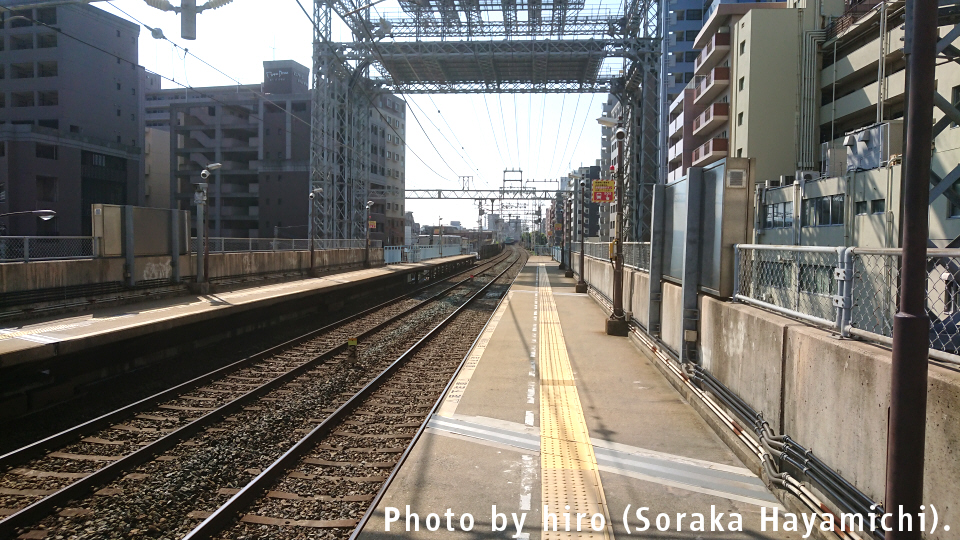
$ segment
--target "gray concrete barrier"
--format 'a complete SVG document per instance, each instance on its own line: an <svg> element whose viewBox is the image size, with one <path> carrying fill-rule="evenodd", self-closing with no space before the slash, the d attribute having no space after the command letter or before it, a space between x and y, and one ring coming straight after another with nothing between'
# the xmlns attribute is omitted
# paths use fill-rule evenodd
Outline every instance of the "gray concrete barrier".
<svg viewBox="0 0 960 540"><path fill-rule="evenodd" d="M884 495L887 421L890 393L891 351L875 345L839 337L832 333L762 309L703 294L700 298L699 352L705 369L767 419L776 432L788 434L874 500L882 501ZM960 523L960 466L956 451L960 441L960 373L931 364L928 386L924 503L936 505L942 523ZM681 341L681 288L673 283L663 282L661 341L676 353ZM626 267L624 279L624 309L633 312L635 320L646 325L649 274ZM585 278L592 288L608 298L612 297L612 271L609 261L586 258ZM573 268L578 273L579 257L573 257ZM950 533L938 533L931 538L949 538Z"/></svg>

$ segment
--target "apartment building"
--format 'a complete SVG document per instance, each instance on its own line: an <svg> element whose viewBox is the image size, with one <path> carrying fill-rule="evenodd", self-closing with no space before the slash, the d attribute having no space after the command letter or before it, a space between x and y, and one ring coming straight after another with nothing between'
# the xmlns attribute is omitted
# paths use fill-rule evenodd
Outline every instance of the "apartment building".
<svg viewBox="0 0 960 540"><path fill-rule="evenodd" d="M152 150L146 156L150 171L168 169L169 206L193 210L193 194L203 168L213 162L223 165L208 180L208 213L211 236L240 237L306 237L309 211L311 94L309 88L309 69L293 61L264 61L264 79L261 84L185 89L168 89L151 92L146 96L146 131L159 145L166 135L169 139L169 153ZM156 190L150 181L151 197Z"/></svg>
<svg viewBox="0 0 960 540"><path fill-rule="evenodd" d="M802 80L799 58L805 35L817 27L819 16L781 2L759 3L717 4L693 45L700 50L695 63L695 78L670 104L668 115L667 182L673 182L683 178L690 167L703 167L727 157L754 158L757 178L775 177L796 170L799 121L796 112Z"/></svg>
<svg viewBox="0 0 960 540"><path fill-rule="evenodd" d="M406 151L405 121L406 103L400 98L391 94L381 94L375 98L376 107L371 108L370 118L371 140L370 189L385 193L385 197L371 199L375 203L371 210L370 221L375 221L375 228L371 228L371 239L381 240L386 245L403 245L405 240L405 212L404 207L405 195L405 163Z"/></svg>
<svg viewBox="0 0 960 540"><path fill-rule="evenodd" d="M50 208L58 214L47 222L31 216L0 218L0 235L91 235L91 204L143 204L141 149L143 145L143 87L145 74L138 64L139 26L94 7L82 3L2 12L0 28L0 213Z"/></svg>
<svg viewBox="0 0 960 540"><path fill-rule="evenodd" d="M773 244L879 247L898 247L902 174L904 85L905 63L902 51L904 1L883 3L871 1L848 4L843 14L826 27L818 70L810 92L818 106L815 110L820 147L812 168L762 177L769 181L757 189L757 242ZM930 241L937 247L957 246L960 229L960 131L940 109L935 109L929 228ZM945 61L936 67L936 87L939 93L954 104L960 102L960 66ZM940 17L939 36L946 36L956 22L947 12Z"/></svg>
<svg viewBox="0 0 960 540"><path fill-rule="evenodd" d="M580 242L581 234L586 238L599 238L601 233L601 204L591 201L592 181L600 178L600 165L595 166L581 167L568 174L567 190L572 199L572 206L573 210L569 225L573 241ZM580 186L580 181L584 181L584 187Z"/></svg>

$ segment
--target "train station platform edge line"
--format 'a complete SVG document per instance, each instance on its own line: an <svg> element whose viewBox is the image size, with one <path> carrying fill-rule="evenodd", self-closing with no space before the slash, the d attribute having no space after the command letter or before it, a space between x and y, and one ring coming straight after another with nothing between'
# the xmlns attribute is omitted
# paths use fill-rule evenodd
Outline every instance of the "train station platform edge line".
<svg viewBox="0 0 960 540"><path fill-rule="evenodd" d="M8 367L27 362L65 354L151 332L203 321L226 314L255 309L313 294L325 289L331 291L358 283L374 281L407 272L474 257L465 255L414 263L386 266L260 286L246 287L226 292L195 296L182 296L146 301L138 305L108 307L77 315L52 318L0 328L0 367Z"/></svg>

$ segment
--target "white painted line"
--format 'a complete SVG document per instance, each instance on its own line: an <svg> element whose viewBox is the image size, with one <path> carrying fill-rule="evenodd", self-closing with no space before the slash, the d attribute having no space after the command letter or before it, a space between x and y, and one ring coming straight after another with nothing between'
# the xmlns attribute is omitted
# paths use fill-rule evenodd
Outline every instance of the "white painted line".
<svg viewBox="0 0 960 540"><path fill-rule="evenodd" d="M533 411L526 411L525 416L525 424L529 426L533 426L534 424L534 416Z"/></svg>

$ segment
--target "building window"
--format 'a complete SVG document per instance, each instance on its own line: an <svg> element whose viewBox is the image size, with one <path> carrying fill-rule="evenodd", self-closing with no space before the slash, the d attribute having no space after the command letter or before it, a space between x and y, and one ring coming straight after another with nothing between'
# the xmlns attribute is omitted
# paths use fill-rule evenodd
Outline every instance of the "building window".
<svg viewBox="0 0 960 540"><path fill-rule="evenodd" d="M57 24L57 13L55 7L51 7L49 8L38 8L36 11L36 20L41 23L51 25Z"/></svg>
<svg viewBox="0 0 960 540"><path fill-rule="evenodd" d="M742 55L745 53L745 44L746 44L745 40L743 41L741 41L739 45L739 54Z"/></svg>
<svg viewBox="0 0 960 540"><path fill-rule="evenodd" d="M953 86L951 93L951 100L955 107L960 106L960 86ZM957 127L958 123L952 122L950 127Z"/></svg>
<svg viewBox="0 0 960 540"><path fill-rule="evenodd" d="M55 160L58 159L58 147L54 145L50 145L41 143L36 143L35 152L35 158Z"/></svg>
<svg viewBox="0 0 960 540"><path fill-rule="evenodd" d="M6 202L6 184L4 183L0 183L0 203L5 202Z"/></svg>
<svg viewBox="0 0 960 540"><path fill-rule="evenodd" d="M26 63L11 64L10 67L12 79L17 79L34 78L34 64L30 62Z"/></svg>
<svg viewBox="0 0 960 540"><path fill-rule="evenodd" d="M37 73L38 77L53 77L58 75L58 63L55 61L44 61L37 63Z"/></svg>
<svg viewBox="0 0 960 540"><path fill-rule="evenodd" d="M37 34L37 48L53 48L57 47L57 34Z"/></svg>
<svg viewBox="0 0 960 540"><path fill-rule="evenodd" d="M737 118L737 124L738 126L742 126L743 122L743 112L739 112Z"/></svg>
<svg viewBox="0 0 960 540"><path fill-rule="evenodd" d="M684 53L684 61L687 62L695 62L696 59L698 55L698 51L688 51Z"/></svg>
<svg viewBox="0 0 960 540"><path fill-rule="evenodd" d="M844 194L835 194L837 195L826 196L808 199L803 199L802 214L802 226L809 227L841 225L844 223L843 211L844 201Z"/></svg>
<svg viewBox="0 0 960 540"><path fill-rule="evenodd" d="M869 212L869 201L857 201L855 204L855 211L856 215L867 215Z"/></svg>
<svg viewBox="0 0 960 540"><path fill-rule="evenodd" d="M39 106L53 106L58 105L58 91L39 91L38 94Z"/></svg>
<svg viewBox="0 0 960 540"><path fill-rule="evenodd" d="M34 94L31 90L27 92L11 92L12 107L32 107L35 103L34 98Z"/></svg>
<svg viewBox="0 0 960 540"><path fill-rule="evenodd" d="M58 183L56 177L42 176L36 176L36 185L37 201L42 202L56 202L58 199Z"/></svg>
<svg viewBox="0 0 960 540"><path fill-rule="evenodd" d="M781 202L772 204L764 205L764 229L783 228L791 228L794 224L793 202Z"/></svg>
<svg viewBox="0 0 960 540"><path fill-rule="evenodd" d="M214 106L208 106L208 116L216 116L216 107Z"/></svg>
<svg viewBox="0 0 960 540"><path fill-rule="evenodd" d="M70 125L69 128L70 133L74 133L78 134L82 132L79 126L75 125Z"/></svg>
<svg viewBox="0 0 960 540"><path fill-rule="evenodd" d="M25 35L14 35L10 37L10 50L19 50L34 49L34 38L33 34L27 34Z"/></svg>
<svg viewBox="0 0 960 540"><path fill-rule="evenodd" d="M741 77L738 82L738 90L741 91L744 89L745 77Z"/></svg>
<svg viewBox="0 0 960 540"><path fill-rule="evenodd" d="M699 31L695 30L689 30L685 32L686 36L686 41L691 42L692 42L696 41L696 37Z"/></svg>
<svg viewBox="0 0 960 540"><path fill-rule="evenodd" d="M736 157L742 157L742 148L738 148L737 150Z"/></svg>
<svg viewBox="0 0 960 540"><path fill-rule="evenodd" d="M885 199L878 199L876 200L872 200L870 205L872 214L885 214Z"/></svg>
<svg viewBox="0 0 960 540"><path fill-rule="evenodd" d="M59 120L55 119L49 119L45 120L38 120L38 126L44 127L52 129L59 129Z"/></svg>
<svg viewBox="0 0 960 540"><path fill-rule="evenodd" d="M692 9L690 10L686 10L686 20L691 21L699 21L703 18L701 9Z"/></svg>
<svg viewBox="0 0 960 540"><path fill-rule="evenodd" d="M122 109L117 109L116 112L116 116L119 117L122 115L121 110Z"/></svg>

